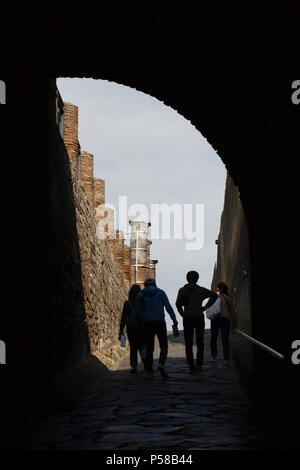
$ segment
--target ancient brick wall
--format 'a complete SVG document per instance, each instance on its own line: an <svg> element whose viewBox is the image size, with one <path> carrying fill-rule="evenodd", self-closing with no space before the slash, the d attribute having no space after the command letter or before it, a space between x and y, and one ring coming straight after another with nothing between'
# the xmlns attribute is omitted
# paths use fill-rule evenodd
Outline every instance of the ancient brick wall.
<svg viewBox="0 0 300 470"><path fill-rule="evenodd" d="M122 272L123 274L124 270L124 237L122 231L118 230L115 231L115 236L113 237L108 237L107 239L113 258L116 265Z"/></svg>
<svg viewBox="0 0 300 470"><path fill-rule="evenodd" d="M104 205L105 203L105 181L102 179L98 178L94 178L94 206L95 210L100 205Z"/></svg>
<svg viewBox="0 0 300 470"><path fill-rule="evenodd" d="M79 177L83 185L88 199L90 203L91 208L94 209L94 182L93 173L94 157L90 152L82 151L79 158L80 166Z"/></svg>
<svg viewBox="0 0 300 470"><path fill-rule="evenodd" d="M118 335L119 325L123 304L127 297L127 292L122 271L118 267L111 253L108 241L99 239L96 234L96 220L88 196L79 181L73 179L73 191L76 211L77 225L82 271L82 282L87 323L91 347L92 352L98 351L111 345L118 342L117 335Z"/></svg>
<svg viewBox="0 0 300 470"><path fill-rule="evenodd" d="M135 282L143 283L145 277L151 276L155 278L155 263L150 265L150 249L151 241L146 237L141 237L139 241L144 250L139 252L138 264L143 264L138 270L136 277L135 261L134 242L130 247L125 247L123 232L115 229L114 210L109 207L105 207L105 180L94 177L94 156L86 151L81 151L78 139L78 107L65 101L64 132L64 142L69 156L77 221L78 241L80 251L82 275L82 286L91 348L92 352L106 348L116 340L115 334L118 329L119 315L122 309L120 299L124 300L131 285ZM114 289L120 293L115 296ZM146 223L147 230L150 224Z"/></svg>
<svg viewBox="0 0 300 470"><path fill-rule="evenodd" d="M78 132L78 107L68 102L64 102L64 140L67 151L69 155L70 160L73 164L75 171L78 172L78 155L79 151Z"/></svg>
<svg viewBox="0 0 300 470"><path fill-rule="evenodd" d="M124 276L125 284L128 290L130 290L129 289L131 285L131 266L130 247L125 245L124 246Z"/></svg>
<svg viewBox="0 0 300 470"><path fill-rule="evenodd" d="M64 370L90 353L90 346L82 284L82 269L74 197L72 187L72 182L76 177L76 166L66 149L67 146L62 139L55 121L55 111L53 99L49 99L50 107L48 149L49 166L48 170L49 180L49 210L48 214L49 270L49 314L47 318L47 324L44 333L43 363L49 371L50 377L54 377L59 372ZM55 85L50 88L53 98L55 95ZM75 139L73 139L74 147L76 151ZM64 136L69 143L68 137Z"/></svg>
<svg viewBox="0 0 300 470"><path fill-rule="evenodd" d="M100 240L96 234L96 220L94 212L94 195L87 184L94 184L91 164L93 156L85 151L84 180L78 179L78 145L76 120L78 115L76 107L70 106L73 123L71 127L65 119L65 143L62 138L55 121L55 108L50 98L51 106L49 136L49 194L50 200L49 227L49 306L50 312L47 329L45 335L44 362L55 386L64 396L79 395L86 384L87 375L93 376L98 370L96 357L105 364L112 351L116 352L109 366L118 360L118 332L123 303L127 297L127 290L122 272L116 266L106 239ZM51 94L55 97L55 85L51 84Z"/></svg>

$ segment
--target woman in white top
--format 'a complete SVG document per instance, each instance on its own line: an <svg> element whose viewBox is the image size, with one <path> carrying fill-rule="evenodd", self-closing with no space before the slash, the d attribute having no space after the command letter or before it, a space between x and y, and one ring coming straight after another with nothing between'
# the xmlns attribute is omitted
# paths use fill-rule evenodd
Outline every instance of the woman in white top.
<svg viewBox="0 0 300 470"><path fill-rule="evenodd" d="M210 345L212 358L211 362L216 364L217 358L217 341L219 329L221 329L224 359L223 364L225 368L229 366L230 357L229 336L230 328L236 327L236 323L231 300L228 291L228 287L225 283L221 282L217 286L216 292L220 297L221 305L221 311L219 315L215 319L211 320L211 338Z"/></svg>

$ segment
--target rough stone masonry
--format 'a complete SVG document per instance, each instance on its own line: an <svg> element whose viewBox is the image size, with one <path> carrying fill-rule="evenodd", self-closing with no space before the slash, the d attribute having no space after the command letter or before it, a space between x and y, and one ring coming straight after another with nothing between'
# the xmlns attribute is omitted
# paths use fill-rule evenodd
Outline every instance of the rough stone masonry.
<svg viewBox="0 0 300 470"><path fill-rule="evenodd" d="M130 248L124 244L124 236L122 231L114 229L114 212L109 208L105 208L105 181L100 178L95 178L93 172L93 161L94 157L91 153L82 150L78 138L78 107L70 103L63 102L56 87L56 98L60 103L60 108L56 105L56 111L64 114L56 118L56 123L63 121L63 127L57 129L62 137L64 146L68 154L73 201L74 205L79 259L74 259L74 250L67 244L62 261L62 267L70 271L75 264L78 268L81 287L75 282L69 282L70 291L69 300L82 296L82 305L84 320L87 329L88 347L92 355L96 356L107 368L114 369L128 351L120 348L118 338L119 325L123 304L128 295L128 290L135 280L132 276L132 272ZM79 329L75 327L72 317L65 316L68 332L68 347L76 349ZM104 221L105 238L99 237L97 233L97 224ZM64 371L60 378L56 378L56 386L64 388ZM149 271L144 272L145 276L151 274L155 278L155 264L150 268L149 258ZM68 365L74 367L74 361L68 361Z"/></svg>

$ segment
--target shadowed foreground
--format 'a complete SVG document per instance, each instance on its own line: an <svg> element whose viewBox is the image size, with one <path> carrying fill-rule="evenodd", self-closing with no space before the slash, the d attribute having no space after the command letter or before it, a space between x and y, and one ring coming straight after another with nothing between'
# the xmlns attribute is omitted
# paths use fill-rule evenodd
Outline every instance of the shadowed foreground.
<svg viewBox="0 0 300 470"><path fill-rule="evenodd" d="M183 331L178 339L169 334L169 354L166 365L169 375L168 379L162 378L156 369L153 378L146 376L139 365L138 375L129 374L129 358L125 359L117 371L110 371L98 380L76 409L48 418L38 425L35 431L31 449L61 449L88 450L105 449L114 450L137 449L236 450L258 450L263 448L263 441L257 428L254 410L239 383L235 368L223 369L221 358L217 366L210 365L209 344L210 330L205 331L205 355L203 371L195 376L189 376L185 357ZM156 359L158 349L156 344Z"/></svg>

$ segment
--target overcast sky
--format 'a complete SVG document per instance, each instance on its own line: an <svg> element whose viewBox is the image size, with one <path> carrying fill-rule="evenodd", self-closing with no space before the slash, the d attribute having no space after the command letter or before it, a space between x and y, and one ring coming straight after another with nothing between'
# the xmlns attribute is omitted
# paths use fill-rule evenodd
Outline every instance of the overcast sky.
<svg viewBox="0 0 300 470"><path fill-rule="evenodd" d="M127 195L128 207L135 203L145 204L151 216L151 204L182 204L191 204L193 209L193 225L195 230L196 204L204 204L204 241L203 248L199 250L187 251L185 245L188 239L174 240L171 233L171 240L154 239L151 248L151 259L158 259L157 270L157 285L165 290L182 328L181 318L175 306L178 289L186 283L185 275L188 270L195 270L199 272L199 284L210 289L217 252L215 241L218 237L223 206L226 175L226 169L220 158L194 126L174 110L153 97L125 86L103 80L63 78L56 81L63 100L79 107L79 140L82 150L94 154L94 177L105 179L106 201L116 207L117 223L118 228L118 197ZM172 322L166 312L167 325L170 331Z"/></svg>

